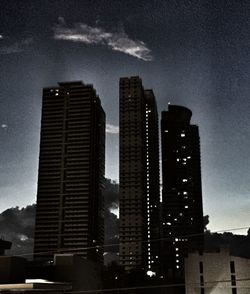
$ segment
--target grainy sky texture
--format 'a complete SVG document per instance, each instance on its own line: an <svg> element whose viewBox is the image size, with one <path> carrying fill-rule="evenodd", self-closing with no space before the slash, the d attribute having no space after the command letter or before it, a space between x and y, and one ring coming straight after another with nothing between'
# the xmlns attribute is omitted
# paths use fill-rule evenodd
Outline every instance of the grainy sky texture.
<svg viewBox="0 0 250 294"><path fill-rule="evenodd" d="M204 213L211 215L209 228L213 230L250 225L250 98L250 5L249 1L219 0L215 1L189 0L136 0L21 0L1 0L0 21L0 142L0 211L16 205L25 206L35 202L38 162L42 88L48 86L54 86L59 81L81 80L87 83L92 83L100 96L107 118L106 176L113 179L118 179L118 81L121 76L139 75L143 79L144 87L154 89L157 100L159 113L167 107L168 102L189 107L193 112L192 122L200 126Z"/></svg>

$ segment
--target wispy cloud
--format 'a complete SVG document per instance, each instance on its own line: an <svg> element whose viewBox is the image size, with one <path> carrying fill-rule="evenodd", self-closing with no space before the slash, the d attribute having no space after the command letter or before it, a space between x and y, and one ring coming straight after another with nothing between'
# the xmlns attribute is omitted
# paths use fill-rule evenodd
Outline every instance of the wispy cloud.
<svg viewBox="0 0 250 294"><path fill-rule="evenodd" d="M119 127L111 124L106 124L106 133L113 134L118 134L119 132Z"/></svg>
<svg viewBox="0 0 250 294"><path fill-rule="evenodd" d="M1 124L1 128L3 129L7 129L8 127L8 125L6 124Z"/></svg>
<svg viewBox="0 0 250 294"><path fill-rule="evenodd" d="M1 46L0 44L0 55L4 55L8 54L17 53L24 51L33 41L33 39L31 38L27 38L18 42L10 43L10 42ZM4 39L4 38L1 34L2 38L0 36L0 39Z"/></svg>
<svg viewBox="0 0 250 294"><path fill-rule="evenodd" d="M97 44L105 46L115 51L119 51L145 61L152 61L153 58L151 54L151 51L143 41L137 40L132 40L124 31L118 32L108 32L104 29L100 27L93 27L83 23L77 23L72 27L68 27L63 18L59 16L58 20L58 24L54 28L54 38L57 40L65 40L75 42L80 42L86 44Z"/></svg>

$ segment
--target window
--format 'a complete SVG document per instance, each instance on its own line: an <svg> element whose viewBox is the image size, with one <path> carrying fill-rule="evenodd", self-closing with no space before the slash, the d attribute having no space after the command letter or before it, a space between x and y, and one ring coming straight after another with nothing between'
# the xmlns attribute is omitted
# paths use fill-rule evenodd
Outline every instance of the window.
<svg viewBox="0 0 250 294"><path fill-rule="evenodd" d="M200 262L199 265L200 273L203 274L203 262Z"/></svg>
<svg viewBox="0 0 250 294"><path fill-rule="evenodd" d="M235 275L231 275L231 284L232 286L236 286L236 279Z"/></svg>
<svg viewBox="0 0 250 294"><path fill-rule="evenodd" d="M230 269L231 273L235 273L235 265L234 261L230 261Z"/></svg>
<svg viewBox="0 0 250 294"><path fill-rule="evenodd" d="M200 277L200 285L203 286L204 286L204 278L202 274Z"/></svg>

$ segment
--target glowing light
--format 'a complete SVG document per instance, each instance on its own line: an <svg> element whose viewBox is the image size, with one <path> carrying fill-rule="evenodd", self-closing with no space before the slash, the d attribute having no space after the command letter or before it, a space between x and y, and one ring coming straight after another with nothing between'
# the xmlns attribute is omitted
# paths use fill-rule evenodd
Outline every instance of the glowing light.
<svg viewBox="0 0 250 294"><path fill-rule="evenodd" d="M148 272L147 270L147 274L150 278L151 277L156 275L156 273L150 270Z"/></svg>
<svg viewBox="0 0 250 294"><path fill-rule="evenodd" d="M27 279L26 278L25 283L41 283L52 284L55 283L44 279Z"/></svg>

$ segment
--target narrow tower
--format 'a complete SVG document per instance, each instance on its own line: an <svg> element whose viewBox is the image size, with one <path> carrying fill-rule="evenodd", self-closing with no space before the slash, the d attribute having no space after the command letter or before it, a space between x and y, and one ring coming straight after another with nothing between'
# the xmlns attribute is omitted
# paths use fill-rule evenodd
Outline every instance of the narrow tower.
<svg viewBox="0 0 250 294"><path fill-rule="evenodd" d="M144 90L140 77L120 78L120 264L128 271L142 269L148 272L155 272L158 270L159 248L158 243L151 240L159 238L159 228L160 224L159 219L159 156L158 119L157 108L154 95L152 90Z"/></svg>
<svg viewBox="0 0 250 294"><path fill-rule="evenodd" d="M38 181L36 221L34 247L34 258L48 260L52 259L54 253L76 253L87 259L102 263L103 255L102 249L95 248L87 251L86 247L103 246L103 209L102 192L104 180L105 132L105 114L101 106L101 102L92 85L87 85L77 81L61 83L57 87L44 88L43 93L40 148Z"/></svg>
<svg viewBox="0 0 250 294"><path fill-rule="evenodd" d="M195 249L203 249L203 214L202 201L201 178L200 153L199 131L198 126L190 124L192 113L189 109L181 106L169 105L168 110L162 112L161 128L162 150L162 173L163 181L162 204L162 216L163 236L164 240L162 254L163 271L166 276L175 278L183 276L184 266L184 257L188 250Z"/></svg>

